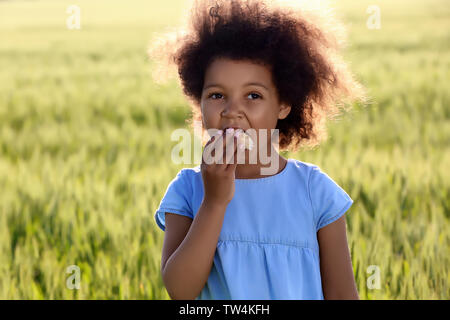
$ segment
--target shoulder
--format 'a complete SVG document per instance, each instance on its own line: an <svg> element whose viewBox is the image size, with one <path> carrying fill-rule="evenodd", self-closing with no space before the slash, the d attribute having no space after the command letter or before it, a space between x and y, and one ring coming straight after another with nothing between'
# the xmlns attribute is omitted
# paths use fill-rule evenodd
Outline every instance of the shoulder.
<svg viewBox="0 0 450 320"><path fill-rule="evenodd" d="M191 190L197 188L199 182L201 183L202 182L201 171L200 166L195 166L197 167L185 168L180 169L176 176L173 180L184 185L184 186L189 188Z"/></svg>
<svg viewBox="0 0 450 320"><path fill-rule="evenodd" d="M320 166L315 164L294 159L292 159L293 175L301 176L302 181L304 181L310 197L314 198L314 194L321 194L324 192L344 191Z"/></svg>
<svg viewBox="0 0 450 320"><path fill-rule="evenodd" d="M182 179L192 181L201 177L201 173L200 164L199 166L188 168L183 168L178 172L177 176L179 175Z"/></svg>
<svg viewBox="0 0 450 320"><path fill-rule="evenodd" d="M290 158L289 160L292 165L291 167L293 168L292 173L295 175L301 176L302 180L304 180L308 182L311 176L314 172L315 171L321 171L321 169L316 165L312 163L301 161L296 159L292 159Z"/></svg>
<svg viewBox="0 0 450 320"><path fill-rule="evenodd" d="M311 164L310 167L308 183L310 187L319 188L321 187L326 189L329 188L333 189L338 188L340 188L336 181L333 180L321 167L317 165Z"/></svg>
<svg viewBox="0 0 450 320"><path fill-rule="evenodd" d="M178 172L176 176L181 178L184 179L191 179L200 174L201 174L200 166L195 166L197 167L185 168L181 168Z"/></svg>
<svg viewBox="0 0 450 320"><path fill-rule="evenodd" d="M290 159L292 163L295 170L294 171L298 173L300 173L307 178L309 184L310 182L311 184L311 180L324 178L327 179L331 179L325 171L319 166L315 164L298 160L296 159Z"/></svg>
<svg viewBox="0 0 450 320"><path fill-rule="evenodd" d="M309 171L310 170L315 167L319 167L316 165L311 163L298 160L297 159L289 158L289 160L294 166L297 170Z"/></svg>

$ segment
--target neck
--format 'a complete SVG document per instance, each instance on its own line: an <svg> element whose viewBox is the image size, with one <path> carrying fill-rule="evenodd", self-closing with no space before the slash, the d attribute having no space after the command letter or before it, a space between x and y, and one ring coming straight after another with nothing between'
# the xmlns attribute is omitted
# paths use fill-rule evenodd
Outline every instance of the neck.
<svg viewBox="0 0 450 320"><path fill-rule="evenodd" d="M257 158L257 162L254 164L247 163L249 162L249 153L250 152L246 151L246 163L237 165L235 173L235 179L251 179L262 178L277 174L283 170L287 164L287 160L278 153L272 146L271 150L268 153L269 163L262 164L258 154Z"/></svg>

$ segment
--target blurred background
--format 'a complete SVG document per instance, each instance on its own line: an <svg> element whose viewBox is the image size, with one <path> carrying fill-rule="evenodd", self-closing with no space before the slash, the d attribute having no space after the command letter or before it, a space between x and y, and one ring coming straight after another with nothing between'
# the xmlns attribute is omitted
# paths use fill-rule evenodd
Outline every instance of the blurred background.
<svg viewBox="0 0 450 320"><path fill-rule="evenodd" d="M185 4L182 0L76 1L0 1L0 299L169 299L159 272L164 233L156 225L153 215L169 183L181 168L195 165L177 165L169 161L172 147L178 143L169 138L173 130L184 127L191 111L175 79L163 85L154 84L150 74L153 68L146 52L154 32L161 32L178 26ZM344 54L356 76L367 88L374 103L364 108L356 106L338 121L329 124L329 139L316 149L282 155L318 165L350 195L355 203L347 213L348 238L357 286L361 299L449 299L450 215L450 93L448 89L450 64L450 2L446 0L350 1L332 1L340 18L348 28L349 42ZM79 267L79 290L70 286L73 279L68 266ZM70 27L76 24L72 4L79 8L79 29ZM373 280L374 270L379 273L378 287L367 286ZM379 25L373 22L379 8Z"/></svg>

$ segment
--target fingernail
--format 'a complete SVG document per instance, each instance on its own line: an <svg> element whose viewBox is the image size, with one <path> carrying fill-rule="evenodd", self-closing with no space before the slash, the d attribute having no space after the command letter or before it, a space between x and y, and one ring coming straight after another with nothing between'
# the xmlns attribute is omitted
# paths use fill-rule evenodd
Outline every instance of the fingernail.
<svg viewBox="0 0 450 320"><path fill-rule="evenodd" d="M222 135L223 131L222 130L218 130L217 133L217 134Z"/></svg>

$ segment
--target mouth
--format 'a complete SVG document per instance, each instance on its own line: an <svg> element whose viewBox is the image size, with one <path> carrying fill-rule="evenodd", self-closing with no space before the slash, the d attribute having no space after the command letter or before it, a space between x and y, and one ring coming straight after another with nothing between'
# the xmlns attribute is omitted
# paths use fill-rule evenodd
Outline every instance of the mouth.
<svg viewBox="0 0 450 320"><path fill-rule="evenodd" d="M229 127L225 127L220 130L225 131L228 129L231 128L235 130L239 129L244 130L244 129L240 127L231 126Z"/></svg>
<svg viewBox="0 0 450 320"><path fill-rule="evenodd" d="M238 139L238 144L240 144L240 149L245 149L252 150L254 146L254 143L252 139L243 128L236 126L228 126L222 128L223 134L225 134L226 130L230 128L235 129L233 130L238 130L238 129L242 130L243 134L239 134L237 137L235 131L235 135Z"/></svg>

